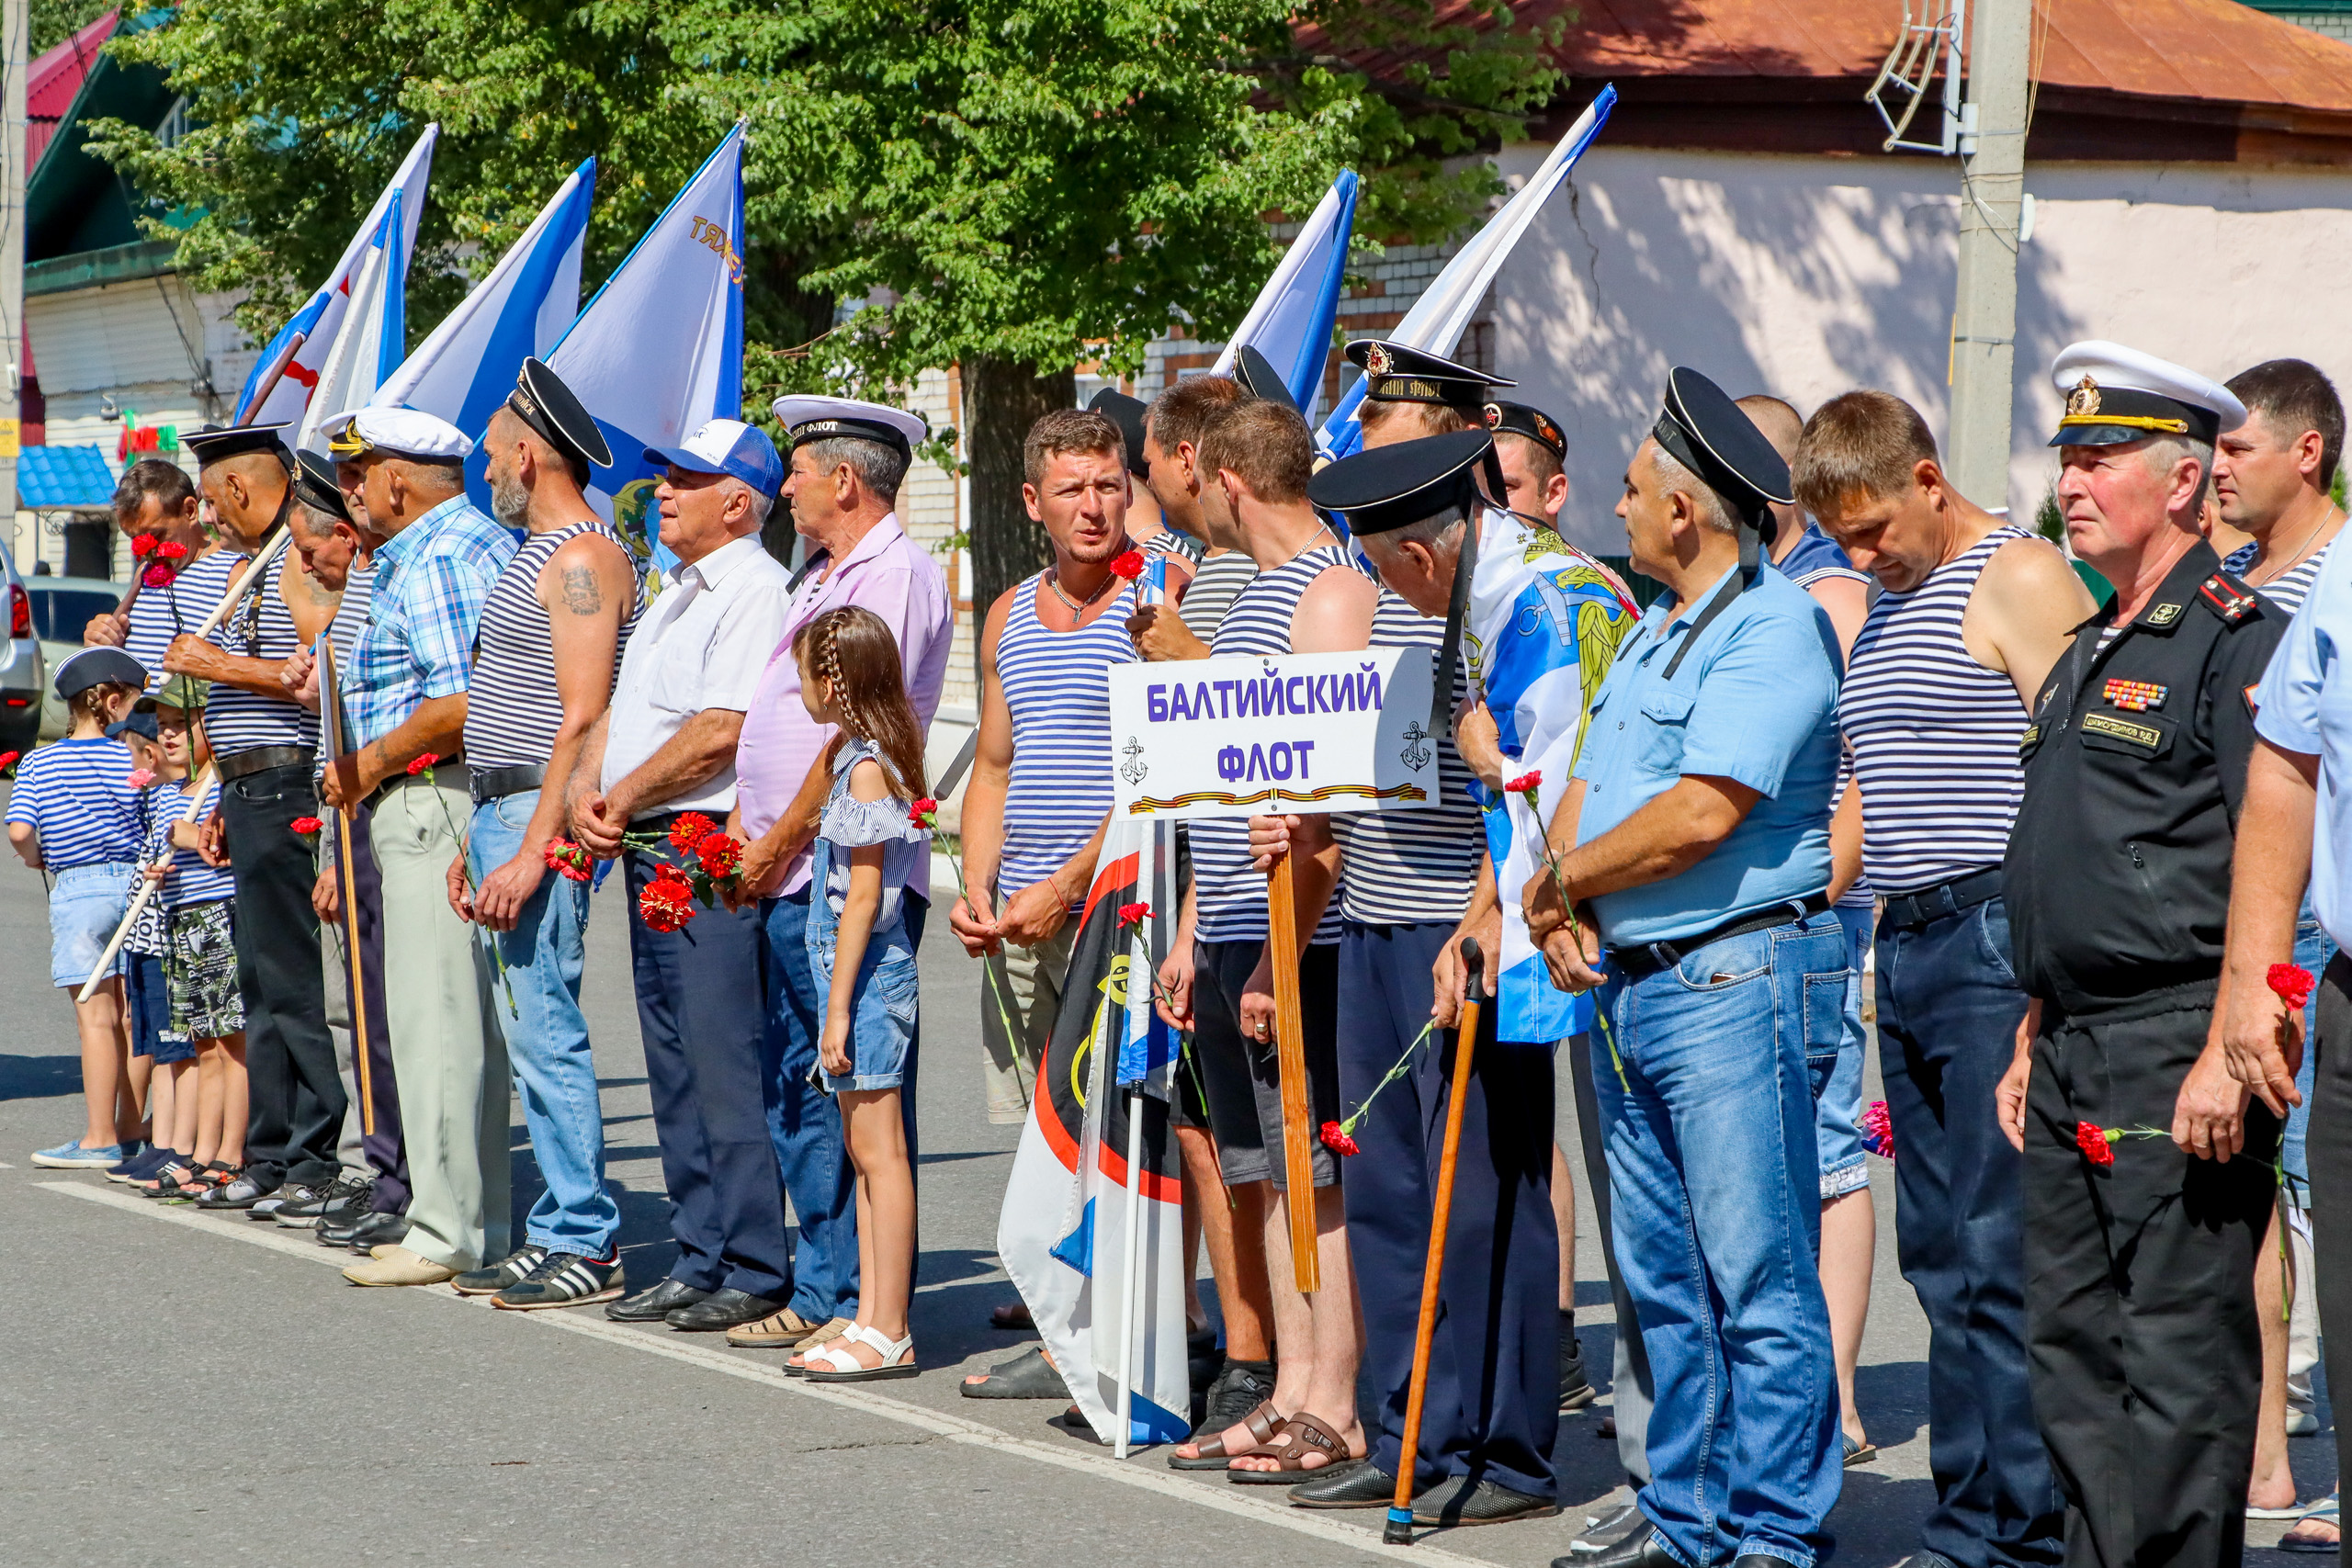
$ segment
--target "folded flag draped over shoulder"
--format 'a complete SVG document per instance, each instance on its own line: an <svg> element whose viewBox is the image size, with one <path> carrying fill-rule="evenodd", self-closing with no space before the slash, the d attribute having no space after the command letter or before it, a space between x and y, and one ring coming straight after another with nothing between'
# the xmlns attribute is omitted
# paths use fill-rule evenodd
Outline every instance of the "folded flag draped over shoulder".
<svg viewBox="0 0 2352 1568"><path fill-rule="evenodd" d="M1241 347L1256 347L1281 374L1295 405L1312 413L1331 345L1333 326L1349 253L1359 179L1352 171L1342 171L1288 246L1275 270L1211 369L1211 375L1229 375Z"/></svg>
<svg viewBox="0 0 2352 1568"><path fill-rule="evenodd" d="M1001 1212L997 1247L1075 1401L1098 1436L1114 1438L1119 1398L1121 1300L1131 1256L1127 1224L1129 1182L1138 1182L1135 1238L1143 1261L1135 1301L1129 1440L1140 1444L1179 1441L1189 1432L1179 1152L1169 1122L1169 1101L1149 1088L1173 1067L1154 1074L1148 1047L1136 1057L1145 1093L1120 1088L1133 1010L1148 1005L1148 977L1135 972L1135 925L1121 919L1122 908L1150 899L1156 883L1163 883L1148 826L1114 823L1086 905L1064 992L1065 1001L1048 1045ZM1130 1106L1142 1115L1139 1171L1127 1168Z"/></svg>
<svg viewBox="0 0 2352 1568"><path fill-rule="evenodd" d="M239 397L232 423L300 423L310 406L331 350L340 335L351 291L370 252L379 243L385 218L398 198L400 212L398 269L404 278L423 212L438 125L426 126L385 191L378 198L329 276L263 350ZM353 404L323 409L322 418Z"/></svg>
<svg viewBox="0 0 2352 1568"><path fill-rule="evenodd" d="M1607 85L1565 135L1536 171L1452 260L1387 336L1388 341L1451 357L1497 273L1544 203L1562 183L1605 124L1618 97L1613 85ZM1334 460L1361 450L1361 431L1357 416L1365 381L1360 377L1341 397L1318 434L1317 446Z"/></svg>
<svg viewBox="0 0 2352 1568"><path fill-rule="evenodd" d="M514 385L524 358L550 352L578 316L582 250L594 187L595 160L590 157L570 175L495 266L380 385L370 400L379 406L413 408L435 414L478 440ZM478 445L467 466L469 499L487 512L490 502L484 474L488 448Z"/></svg>
<svg viewBox="0 0 2352 1568"><path fill-rule="evenodd" d="M546 361L595 416L611 447L616 464L595 475L590 503L611 521L640 561L666 569L673 560L660 546L652 493L662 472L642 460L647 446L677 446L709 419L740 417L743 355L743 127L738 124L718 145L567 331Z"/></svg>
<svg viewBox="0 0 2352 1568"><path fill-rule="evenodd" d="M374 240L365 252L348 295L340 327L322 366L316 386L300 423L294 446L326 456L330 447L320 427L336 413L371 401L382 379L396 370L405 351L405 258L402 245L404 197L396 189Z"/></svg>

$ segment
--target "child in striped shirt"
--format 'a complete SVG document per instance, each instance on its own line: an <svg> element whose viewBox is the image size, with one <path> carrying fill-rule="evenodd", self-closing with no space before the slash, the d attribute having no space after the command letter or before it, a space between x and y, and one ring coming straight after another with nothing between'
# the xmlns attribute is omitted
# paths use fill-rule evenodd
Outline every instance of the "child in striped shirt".
<svg viewBox="0 0 2352 1568"><path fill-rule="evenodd" d="M125 912L139 840L140 818L131 752L104 731L127 715L148 677L143 666L118 649L84 649L59 665L53 689L70 709L72 727L68 738L37 750L19 764L6 813L10 842L23 861L51 877L51 979L74 999L82 1058L86 1124L82 1135L31 1156L34 1166L107 1170L135 1151L141 1115L128 1090L128 1038L124 1025L119 957L106 951ZM101 982L86 1002L77 993L107 957Z"/></svg>

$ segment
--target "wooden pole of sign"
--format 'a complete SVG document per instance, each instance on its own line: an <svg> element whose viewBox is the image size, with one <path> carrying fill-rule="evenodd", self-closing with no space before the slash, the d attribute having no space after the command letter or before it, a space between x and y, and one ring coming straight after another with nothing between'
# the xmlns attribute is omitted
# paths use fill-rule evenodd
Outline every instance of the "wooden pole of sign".
<svg viewBox="0 0 2352 1568"><path fill-rule="evenodd" d="M1294 857L1284 854L1269 873L1269 938L1276 1007L1275 1029L1282 1103L1286 1196L1295 1283L1302 1293L1319 1290L1318 1235L1312 1172L1312 1116L1305 1054Z"/></svg>
<svg viewBox="0 0 2352 1568"><path fill-rule="evenodd" d="M1411 1504L1418 1462L1418 1446L1427 1387L1427 1379L1443 1262L1459 1144L1481 1010L1482 956L1475 938L1464 938L1461 950L1466 974L1465 992L1457 1026L1457 1040L1433 1205L1395 1493L1384 1527L1385 1544L1410 1544L1413 1514Z"/></svg>
<svg viewBox="0 0 2352 1568"><path fill-rule="evenodd" d="M348 996L354 1043L354 1061L361 1104L363 1134L372 1136L376 1133L362 946L356 895L353 836L356 829L357 802L346 801L337 809L340 819L334 848L339 874L344 942L349 977ZM340 754L343 739L339 712L340 686L332 642L322 636L317 649L324 677L320 682L322 722L329 733L330 757ZM329 699L339 706L335 713L327 712Z"/></svg>

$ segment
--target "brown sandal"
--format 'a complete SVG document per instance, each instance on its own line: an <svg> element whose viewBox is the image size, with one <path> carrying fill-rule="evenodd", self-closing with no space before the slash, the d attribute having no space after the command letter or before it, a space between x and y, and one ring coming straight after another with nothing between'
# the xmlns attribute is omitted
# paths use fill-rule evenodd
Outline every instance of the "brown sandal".
<svg viewBox="0 0 2352 1568"><path fill-rule="evenodd" d="M1236 1423L1248 1430L1253 1440L1252 1446L1234 1452L1226 1450L1222 1435L1200 1442L1195 1456L1190 1458L1171 1453L1167 1461L1171 1469L1185 1471L1227 1470L1232 1459L1242 1453L1258 1452L1275 1438L1282 1419L1270 1400L1261 1402Z"/></svg>
<svg viewBox="0 0 2352 1568"><path fill-rule="evenodd" d="M1295 1485L1300 1476L1317 1474L1360 1457L1349 1454L1344 1438L1318 1418L1302 1412L1283 1423L1275 1441L1261 1446L1250 1457L1271 1457L1278 1462L1274 1470L1228 1470L1228 1482L1235 1484ZM1325 1464L1307 1467L1303 1461L1309 1452L1322 1453Z"/></svg>

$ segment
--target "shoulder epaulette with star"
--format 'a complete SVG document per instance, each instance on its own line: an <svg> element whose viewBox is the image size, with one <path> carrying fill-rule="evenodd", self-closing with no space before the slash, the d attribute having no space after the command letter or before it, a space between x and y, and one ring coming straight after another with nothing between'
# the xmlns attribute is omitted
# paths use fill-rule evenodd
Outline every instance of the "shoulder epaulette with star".
<svg viewBox="0 0 2352 1568"><path fill-rule="evenodd" d="M2199 598L2226 624L2234 626L2255 615L2260 610L2260 601L2253 590L2228 572L2217 572L2203 581L2199 588Z"/></svg>

